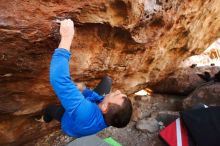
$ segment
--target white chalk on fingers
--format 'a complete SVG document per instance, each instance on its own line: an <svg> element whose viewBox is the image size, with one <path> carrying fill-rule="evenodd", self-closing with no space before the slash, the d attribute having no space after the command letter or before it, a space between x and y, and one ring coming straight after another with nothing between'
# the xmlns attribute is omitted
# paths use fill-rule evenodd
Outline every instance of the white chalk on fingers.
<svg viewBox="0 0 220 146"><path fill-rule="evenodd" d="M61 23L61 20L56 19L55 22L57 23Z"/></svg>

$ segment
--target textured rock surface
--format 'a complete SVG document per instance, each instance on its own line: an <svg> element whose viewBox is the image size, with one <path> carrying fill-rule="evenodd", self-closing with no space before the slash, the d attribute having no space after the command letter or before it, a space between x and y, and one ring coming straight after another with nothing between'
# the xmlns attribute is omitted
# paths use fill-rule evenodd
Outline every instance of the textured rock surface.
<svg viewBox="0 0 220 146"><path fill-rule="evenodd" d="M133 111L132 120L134 121L138 121L145 118L149 118L149 117L153 116L153 118L156 118L158 115L157 111L178 111L182 110L182 100L184 99L177 96L165 95L155 94L151 95L153 96L147 96L147 99L143 98L140 97L142 96L135 96L133 102Z"/></svg>
<svg viewBox="0 0 220 146"><path fill-rule="evenodd" d="M157 120L153 118L149 118L149 119L144 120L146 119L144 119L137 122L136 127L137 129L147 133L149 132L150 133L154 133L158 131L159 131L159 124Z"/></svg>
<svg viewBox="0 0 220 146"><path fill-rule="evenodd" d="M154 91L155 92L159 93L176 94L183 95L187 95L201 85L207 82L205 81L198 76L197 74L204 74L204 72L209 72L211 77L215 77L214 76L219 70L220 72L220 67L204 66L202 67L189 68L191 67L183 68L181 68L177 70L169 75L164 79L159 82L153 86L152 87Z"/></svg>
<svg viewBox="0 0 220 146"><path fill-rule="evenodd" d="M187 109L192 107L196 105L197 104L201 103L205 104L209 106L215 106L220 105L220 83L218 82L216 83L210 82L198 88L184 100L183 105L184 108Z"/></svg>
<svg viewBox="0 0 220 146"><path fill-rule="evenodd" d="M176 0L172 1L128 0L111 0L107 2L103 0L84 1L74 0L67 0L63 1L57 0L26 1L20 0L12 1L0 0L0 40L1 44L0 49L0 81L1 85L0 94L0 100L1 104L0 109L0 145L7 144L23 143L34 138L44 134L43 130L48 131L57 125L52 126L41 124L34 122L32 117L41 112L42 108L49 104L58 102L49 84L48 75L50 61L53 50L57 47L59 40L58 29L58 25L53 22L57 19L70 18L76 22L76 36L74 39L72 49L72 58L70 62L71 74L75 81L85 81L92 87L100 77L107 73L113 78L114 88L119 88L123 90L127 93L131 93L151 83L155 83L166 77L169 73L174 71L180 62L187 57L193 54L202 52L211 43L220 36L220 11L219 0L205 1L201 0L195 1L190 1L186 0L180 1ZM9 134L3 129L8 129ZM38 129L42 126L46 128ZM16 134L18 130L20 134Z"/></svg>
<svg viewBox="0 0 220 146"><path fill-rule="evenodd" d="M163 126L167 126L168 125L172 122L178 118L179 118L179 113L178 112L170 111L161 111L159 112L154 114L153 117L156 117L156 120L163 123Z"/></svg>
<svg viewBox="0 0 220 146"><path fill-rule="evenodd" d="M33 140L30 142L23 145L25 146L33 146L31 145L38 146L63 146L69 143L74 140L74 138L64 134L61 130L57 130L53 132L52 132L49 134L45 136L38 139Z"/></svg>

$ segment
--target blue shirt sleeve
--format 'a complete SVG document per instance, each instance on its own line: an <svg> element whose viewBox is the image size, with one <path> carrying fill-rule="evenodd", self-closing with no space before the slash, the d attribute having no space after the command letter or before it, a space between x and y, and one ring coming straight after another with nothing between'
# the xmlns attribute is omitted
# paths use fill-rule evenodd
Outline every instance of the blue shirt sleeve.
<svg viewBox="0 0 220 146"><path fill-rule="evenodd" d="M73 113L77 108L85 99L81 92L79 90L71 79L70 75L69 66L69 62L71 54L70 52L65 49L59 48L57 49L56 49L52 57L50 68L50 82L63 107L64 107L66 112L71 115L73 114Z"/></svg>
<svg viewBox="0 0 220 146"><path fill-rule="evenodd" d="M100 103L104 98L104 97L99 95L99 94L94 91L90 90L92 89L86 88L85 88L82 93L87 100L89 100L94 103Z"/></svg>

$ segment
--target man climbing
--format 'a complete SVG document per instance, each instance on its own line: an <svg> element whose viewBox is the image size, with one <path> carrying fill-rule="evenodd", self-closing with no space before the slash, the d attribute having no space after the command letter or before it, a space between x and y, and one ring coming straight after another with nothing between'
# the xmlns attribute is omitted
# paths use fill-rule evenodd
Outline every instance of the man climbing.
<svg viewBox="0 0 220 146"><path fill-rule="evenodd" d="M132 108L131 101L127 97L118 90L114 92L107 94L110 90L111 86L111 80L109 77L105 77L95 89L94 91L91 90L82 86L80 86L82 93L80 91L77 87L75 83L71 80L69 66L69 62L71 54L70 51L72 40L74 36L74 24L72 20L68 19L60 21L60 30L61 40L59 46L55 51L52 57L50 68L50 82L54 90L60 101L62 106L53 105L46 108L43 118L45 122L49 122L53 119L60 121L62 130L68 135L76 138L89 135L94 134L109 126L112 126L120 128L124 127L129 123L131 116L132 112ZM101 96L106 93L105 97Z"/></svg>

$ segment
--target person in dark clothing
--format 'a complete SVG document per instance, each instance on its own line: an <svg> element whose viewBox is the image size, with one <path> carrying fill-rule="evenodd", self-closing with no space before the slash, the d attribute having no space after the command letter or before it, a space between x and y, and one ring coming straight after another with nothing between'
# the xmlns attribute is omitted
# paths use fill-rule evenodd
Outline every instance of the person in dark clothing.
<svg viewBox="0 0 220 146"><path fill-rule="evenodd" d="M189 135L193 142L195 146L209 146L207 145L214 146L219 146L220 144L220 106L208 106L210 107L205 106L204 107L196 108L195 108L181 112L181 117L187 129Z"/></svg>
<svg viewBox="0 0 220 146"><path fill-rule="evenodd" d="M201 104L194 105L192 109L183 111L180 112L180 118L178 118L167 126L167 127L161 130L159 136L170 146L219 146L220 138L220 106L208 106L204 104L200 103Z"/></svg>
<svg viewBox="0 0 220 146"><path fill-rule="evenodd" d="M93 91L88 88L84 88L80 91L76 84L71 80L69 68L69 62L71 54L70 52L70 48L74 34L74 25L72 20L67 19L59 22L60 28L61 40L59 46L55 51L52 57L50 68L50 82L55 92L61 103L62 107L60 106L53 105L47 108L46 107L44 118L43 118L45 122L49 122L53 119L60 121L62 130L68 135L76 138L80 137L94 134L109 126L112 126L120 128L125 127L129 123L132 113L132 106L131 102L124 93L123 95L119 90L107 94L110 90L109 87L102 89L106 86L104 81L97 86ZM107 95L102 95L104 89Z"/></svg>

